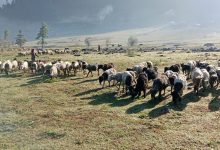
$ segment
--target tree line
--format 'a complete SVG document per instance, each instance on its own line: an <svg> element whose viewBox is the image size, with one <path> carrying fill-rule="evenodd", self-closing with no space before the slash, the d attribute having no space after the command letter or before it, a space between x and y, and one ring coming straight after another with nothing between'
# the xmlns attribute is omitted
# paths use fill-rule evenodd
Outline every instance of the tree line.
<svg viewBox="0 0 220 150"><path fill-rule="evenodd" d="M40 40L38 42L39 45L41 45L41 48L44 49L44 46L47 44L46 39L48 36L48 25L46 23L42 23L41 27L40 28L38 33L37 34L36 40ZM16 35L15 40L15 44L17 44L21 49L27 41L27 39L23 33L22 30L19 30L17 34ZM5 31L4 29L3 42L9 42L9 30L6 29Z"/></svg>

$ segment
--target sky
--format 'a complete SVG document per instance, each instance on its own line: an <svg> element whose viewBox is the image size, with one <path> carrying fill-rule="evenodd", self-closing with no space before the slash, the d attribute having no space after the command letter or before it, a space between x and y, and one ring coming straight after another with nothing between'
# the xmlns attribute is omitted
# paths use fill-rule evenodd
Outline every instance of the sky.
<svg viewBox="0 0 220 150"><path fill-rule="evenodd" d="M21 29L28 38L28 39L33 40L36 36L42 22L46 22L49 27L49 37L56 37L80 35L102 33L122 30L158 26L171 25L176 28L184 28L188 27L203 28L212 28L212 30L219 28L220 22L220 14L219 12L220 0L7 0L0 0L0 34L7 28L10 32L13 40L17 31Z"/></svg>

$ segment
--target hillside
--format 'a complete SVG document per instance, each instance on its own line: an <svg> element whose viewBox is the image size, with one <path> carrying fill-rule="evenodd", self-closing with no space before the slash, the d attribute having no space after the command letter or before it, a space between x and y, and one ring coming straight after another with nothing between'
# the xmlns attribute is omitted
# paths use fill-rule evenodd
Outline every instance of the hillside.
<svg viewBox="0 0 220 150"><path fill-rule="evenodd" d="M67 37L54 38L48 39L48 45L46 46L53 47L67 47L79 45L84 45L84 40L86 37L90 37L92 42L90 43L93 45L99 45L97 44L105 45L107 39L109 39L110 43L117 43L125 45L127 44L127 40L129 36L133 36L138 38L139 42L144 44L151 45L155 45L172 44L176 43L183 44L189 47L196 46L201 46L201 44L203 44L207 42L212 42L217 44L218 46L218 42L220 39L220 35L216 29L214 28L204 28L197 25L192 26L177 25L171 23L166 25L162 26L147 28L136 29L120 31L100 34L92 35L77 36ZM33 41L28 43L27 42L27 46L36 46L37 41Z"/></svg>

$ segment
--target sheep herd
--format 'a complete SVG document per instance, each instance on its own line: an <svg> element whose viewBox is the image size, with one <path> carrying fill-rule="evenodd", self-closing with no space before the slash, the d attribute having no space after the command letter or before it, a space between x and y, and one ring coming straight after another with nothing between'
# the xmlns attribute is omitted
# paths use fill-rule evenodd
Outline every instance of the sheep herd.
<svg viewBox="0 0 220 150"><path fill-rule="evenodd" d="M152 99L156 98L157 92L160 99L162 96L162 90L164 95L166 90L169 85L171 88L171 94L174 105L175 104L180 101L183 94L183 90L187 88L187 81L191 78L194 90L197 96L201 87L203 91L210 87L218 87L220 80L220 62L218 62L218 67L209 64L204 61L194 61L192 60L185 63L179 64L175 64L168 67L164 67L164 73L159 73L158 69L151 61L143 62L132 67L125 69L127 71L117 72L113 63L105 64L90 64L85 61L79 60L71 62L59 60L51 62L39 61L34 62L28 61L18 61L16 58L12 61L8 60L1 62L0 60L0 69L1 73L5 72L6 75L14 71L21 70L24 72L30 72L33 74L38 74L47 75L51 78L55 78L59 76L70 76L72 73L75 77L78 72L82 72L86 77L93 76L93 72L97 71L99 77L98 80L103 89L105 86L105 82L108 82L108 86L111 86L111 81L118 89L119 94L120 92L120 87L123 86L123 92L129 95L133 98L141 96L141 92L143 92L145 98L146 96L149 82L153 82L151 88L149 91ZM100 75L99 69L103 70L103 73Z"/></svg>

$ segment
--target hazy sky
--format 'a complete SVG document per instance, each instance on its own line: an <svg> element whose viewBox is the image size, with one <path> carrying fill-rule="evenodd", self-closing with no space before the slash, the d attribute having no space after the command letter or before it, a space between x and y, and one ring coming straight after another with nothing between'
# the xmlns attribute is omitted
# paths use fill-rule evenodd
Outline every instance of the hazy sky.
<svg viewBox="0 0 220 150"><path fill-rule="evenodd" d="M48 23L51 37L58 36L67 36L85 34L90 34L106 32L118 30L155 26L162 26L168 24L175 25L178 27L184 26L207 27L219 27L220 23L220 14L219 12L220 0L13 0L7 0L10 4L2 6L3 4L7 4L5 0L0 0L0 32L2 33L4 29L9 29L11 32L12 38L15 37L15 33L21 28L27 36L32 39L35 37L40 25L43 21Z"/></svg>

